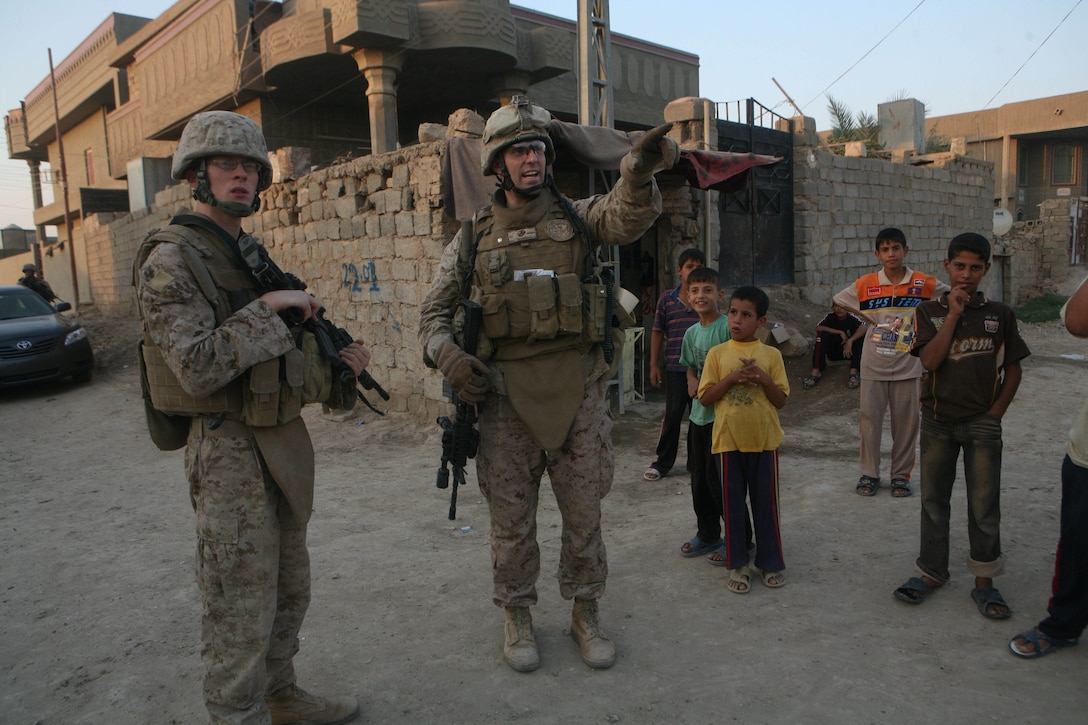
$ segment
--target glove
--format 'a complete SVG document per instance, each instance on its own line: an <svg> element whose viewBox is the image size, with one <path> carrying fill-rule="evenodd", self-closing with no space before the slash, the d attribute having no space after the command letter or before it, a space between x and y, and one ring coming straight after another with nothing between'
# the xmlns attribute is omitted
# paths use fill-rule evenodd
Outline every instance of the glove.
<svg viewBox="0 0 1088 725"><path fill-rule="evenodd" d="M648 184L658 170L671 169L679 157L679 145L665 135L673 128L672 122L657 127L643 134L628 153L622 160L620 165L621 177L631 184L638 186Z"/></svg>
<svg viewBox="0 0 1088 725"><path fill-rule="evenodd" d="M451 389L461 401L468 403L477 403L483 400L485 394L489 388L489 380L490 372L487 366L477 358L465 352L452 340L445 340L440 344L431 357L450 385Z"/></svg>

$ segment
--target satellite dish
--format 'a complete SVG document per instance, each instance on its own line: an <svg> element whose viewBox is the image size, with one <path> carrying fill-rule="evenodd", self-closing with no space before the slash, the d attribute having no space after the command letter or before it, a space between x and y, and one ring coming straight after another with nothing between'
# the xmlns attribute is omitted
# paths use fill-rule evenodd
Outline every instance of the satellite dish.
<svg viewBox="0 0 1088 725"><path fill-rule="evenodd" d="M993 210L993 233L997 236L1002 236L1008 232L1013 227L1013 218L1010 212L1002 208L998 208Z"/></svg>

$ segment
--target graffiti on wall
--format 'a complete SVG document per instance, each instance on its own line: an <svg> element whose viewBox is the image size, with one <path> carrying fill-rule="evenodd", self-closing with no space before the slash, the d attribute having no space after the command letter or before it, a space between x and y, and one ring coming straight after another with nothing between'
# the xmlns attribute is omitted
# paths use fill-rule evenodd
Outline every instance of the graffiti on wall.
<svg viewBox="0 0 1088 725"><path fill-rule="evenodd" d="M354 263L341 263L343 273L342 286L354 293L364 291L364 284L369 284L368 290L372 292L381 291L377 282L376 267L373 261L369 261L358 266Z"/></svg>

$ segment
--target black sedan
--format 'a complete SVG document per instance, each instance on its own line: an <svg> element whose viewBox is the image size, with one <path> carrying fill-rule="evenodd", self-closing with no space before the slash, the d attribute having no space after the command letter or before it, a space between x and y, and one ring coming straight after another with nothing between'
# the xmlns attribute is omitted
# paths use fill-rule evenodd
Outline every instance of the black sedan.
<svg viewBox="0 0 1088 725"><path fill-rule="evenodd" d="M71 304L59 301L55 308L29 289L18 285L0 287L0 387L5 387L71 376L77 383L91 380L94 364L93 354L86 328L58 313L71 309Z"/></svg>

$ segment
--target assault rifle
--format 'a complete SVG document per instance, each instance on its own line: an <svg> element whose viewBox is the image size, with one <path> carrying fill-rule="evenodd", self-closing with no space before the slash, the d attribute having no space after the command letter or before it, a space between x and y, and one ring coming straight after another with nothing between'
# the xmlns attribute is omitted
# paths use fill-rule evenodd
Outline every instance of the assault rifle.
<svg viewBox="0 0 1088 725"><path fill-rule="evenodd" d="M444 415L436 420L443 431L441 465L437 472L436 487L443 490L450 486L448 466L453 465L453 483L450 496L449 520L455 520L458 485L465 485L465 468L467 460L475 457L479 443L479 432L476 428L477 417L475 405L464 402L452 393L455 409L454 420ZM476 356L479 336L483 318L482 307L476 302L466 299L461 302L465 313L463 350L470 355Z"/></svg>
<svg viewBox="0 0 1088 725"><path fill-rule="evenodd" d="M302 329L310 331L317 340L321 355L332 365L333 375L346 382L355 377L363 389L371 390L381 395L383 401L390 400L390 394L364 369L357 378L355 373L339 355L342 350L355 341L350 332L325 319L325 308L321 307L309 320L302 320L302 311L296 307L289 307L284 312L284 321L293 327L301 324ZM270 287L270 290L306 290L306 284L289 272L285 272L275 265L275 262L268 258L269 267L282 275L285 286ZM382 411L374 407L358 387L355 392L361 402L380 416L386 415Z"/></svg>
<svg viewBox="0 0 1088 725"><path fill-rule="evenodd" d="M284 320L291 326L301 326L314 334L320 351L330 364L334 375L342 382L348 382L354 377L365 390L373 390L384 400L388 401L390 396L365 369L356 377L351 369L339 356L339 351L354 341L352 335L325 318L325 308L321 307L314 316L304 321L302 311L292 306L283 313ZM307 284L293 274L283 271L270 257L266 249L258 243L255 237L244 235L238 241L238 248L242 257L261 286L259 291L263 293L276 290L307 290ZM357 398L378 415L385 415L365 397L362 391L356 388Z"/></svg>

